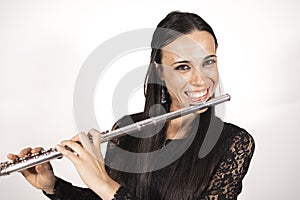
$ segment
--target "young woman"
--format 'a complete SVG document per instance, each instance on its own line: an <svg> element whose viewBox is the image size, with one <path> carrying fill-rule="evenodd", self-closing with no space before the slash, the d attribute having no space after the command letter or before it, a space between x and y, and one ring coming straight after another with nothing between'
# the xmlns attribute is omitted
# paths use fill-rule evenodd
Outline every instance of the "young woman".
<svg viewBox="0 0 300 200"><path fill-rule="evenodd" d="M128 135L109 141L104 163L100 148L100 134L94 128L87 133L80 133L69 140L63 141L56 147L63 155L72 161L82 179L89 188L79 188L55 176L49 162L21 172L34 187L42 190L52 200L107 199L146 199L150 200L165 199L236 199L242 188L242 180L247 172L254 150L254 141L250 134L235 125L223 122L215 116L214 108L212 107L167 122L161 127L152 127L132 135ZM114 129L157 115L187 107L192 103L198 103L206 101L214 96L219 77L218 72L216 51L218 44L212 28L200 17L192 13L170 12L158 25L153 35L151 46L152 47L151 58L145 81L145 106L143 112L124 117L115 124ZM11 154L7 156L13 160L17 157L22 157L29 153L34 153L41 150L41 148L28 148L21 151L19 155ZM207 138L212 139L210 152L202 154L203 146L207 146ZM74 151L67 150L66 146Z"/></svg>

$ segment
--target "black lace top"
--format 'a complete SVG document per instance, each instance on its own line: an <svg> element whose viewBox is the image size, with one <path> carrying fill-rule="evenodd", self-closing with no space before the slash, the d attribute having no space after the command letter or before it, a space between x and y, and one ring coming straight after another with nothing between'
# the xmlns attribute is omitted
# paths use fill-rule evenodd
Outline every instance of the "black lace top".
<svg viewBox="0 0 300 200"><path fill-rule="evenodd" d="M200 200L218 200L237 199L237 196L241 193L242 187L242 180L247 173L254 150L254 141L250 134L243 129L228 123L224 123L222 134L226 138L224 153L217 165L214 171L208 186L199 199ZM81 200L85 199L94 200L102 199L93 192L93 191L87 188L81 188L73 185L57 177L57 181L55 187L55 194L50 195L43 193L53 200ZM134 200L139 199L125 187L121 186L114 196L114 199L119 200ZM157 180L153 182L160 182L163 176L161 175L168 175L168 170L161 170L161 172L157 174ZM160 199L156 197L152 199ZM109 146L107 150L109 152Z"/></svg>

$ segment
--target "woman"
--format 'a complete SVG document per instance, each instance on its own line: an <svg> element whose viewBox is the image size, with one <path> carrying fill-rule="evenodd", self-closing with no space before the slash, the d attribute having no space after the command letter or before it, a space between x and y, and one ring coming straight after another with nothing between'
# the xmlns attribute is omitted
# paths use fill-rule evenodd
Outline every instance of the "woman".
<svg viewBox="0 0 300 200"><path fill-rule="evenodd" d="M82 179L88 187L86 189L73 186L69 183L55 176L49 162L21 172L34 187L42 190L51 199L59 200L75 199L236 199L241 191L243 178L247 172L254 150L254 140L246 131L232 124L224 123L215 116L213 107L166 122L162 127L152 127L130 136L124 136L109 142L104 164L100 149L100 137L98 131L91 129L88 134L81 133L75 136L70 140L63 141L56 147L63 155L72 161ZM145 84L145 106L143 112L122 118L115 124L114 129L145 119L151 116L177 110L190 104L203 102L213 97L219 79L218 75L216 49L218 45L217 40L211 27L201 18L193 13L171 12L158 25L153 35L151 46L152 47L151 58ZM29 153L34 153L41 150L41 148L29 148L21 151L19 155L11 154L7 156L13 160L17 157L22 157ZM211 150L205 155L201 154L202 146L206 146L204 138L214 136ZM143 156L129 157L133 154L120 154L120 149ZM151 152L159 152L159 154L151 154ZM161 164L167 159L167 163ZM162 154L168 156L157 156ZM69 151L70 147L74 152Z"/></svg>

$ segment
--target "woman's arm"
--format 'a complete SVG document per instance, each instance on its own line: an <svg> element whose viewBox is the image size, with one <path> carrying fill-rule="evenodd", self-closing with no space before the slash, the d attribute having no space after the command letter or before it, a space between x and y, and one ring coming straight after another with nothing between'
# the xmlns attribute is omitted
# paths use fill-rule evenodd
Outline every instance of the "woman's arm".
<svg viewBox="0 0 300 200"><path fill-rule="evenodd" d="M243 130L236 134L233 138L232 144L221 160L218 164L213 174L213 176L210 182L207 190L205 191L200 199L203 200L209 200L216 199L220 200L237 199L237 197L240 193L242 189L242 181L248 170L252 156L253 156L255 145L254 140L250 134Z"/></svg>
<svg viewBox="0 0 300 200"><path fill-rule="evenodd" d="M56 146L57 150L64 156L72 162L76 169L83 182L100 197L105 200L109 200L113 198L115 193L119 189L120 185L110 177L106 171L103 158L101 151L101 134L97 130L93 129L86 134L84 133L80 133L69 140L62 141L61 144ZM71 151L67 149L73 149Z"/></svg>
<svg viewBox="0 0 300 200"><path fill-rule="evenodd" d="M75 186L68 182L59 178L56 178L56 181L53 194L47 194L44 190L43 193L52 200L80 200L84 199L93 200L102 200L94 191L88 188L84 188ZM138 198L134 196L131 192L122 186L121 186L114 195L115 196L111 199L118 200L139 200ZM108 167L107 170L109 170Z"/></svg>
<svg viewBox="0 0 300 200"><path fill-rule="evenodd" d="M47 194L44 190L43 192L46 196L53 200L80 200L84 199L95 200L101 200L101 198L89 188L83 188L75 186L68 182L59 178L57 178L56 181L53 194Z"/></svg>
<svg viewBox="0 0 300 200"><path fill-rule="evenodd" d="M92 200L101 199L94 191L89 188L83 188L74 186L70 183L58 178L56 183L55 186L55 193L51 195L44 193L46 195L51 199L54 200L71 200L88 199ZM136 200L139 199L128 190L124 187L123 186L119 186L119 187L111 199L122 200ZM113 149L114 145L108 145L112 142L109 142L107 146L106 154L107 156L112 149ZM119 128L119 123L117 123L113 126L112 130ZM106 164L105 168L105 172L109 175L109 168ZM123 118L122 122L130 123L123 119L127 119L128 118ZM100 159L103 164L102 156L100 154L101 158Z"/></svg>

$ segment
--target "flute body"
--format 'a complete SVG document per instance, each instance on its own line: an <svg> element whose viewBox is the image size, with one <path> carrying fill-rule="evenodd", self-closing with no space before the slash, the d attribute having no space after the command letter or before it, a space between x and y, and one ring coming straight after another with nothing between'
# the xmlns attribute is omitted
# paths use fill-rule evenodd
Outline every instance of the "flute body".
<svg viewBox="0 0 300 200"><path fill-rule="evenodd" d="M161 115L137 122L132 124L109 132L101 135L101 142L103 143L115 138L138 131L140 131L150 126L166 122L179 117L216 105L230 100L230 94L226 94L221 96L213 98L205 102L197 104L192 104L188 107ZM18 172L45 162L62 157L62 154L54 148L50 148L49 150L43 150L39 153L27 155L21 158L19 158L13 161L8 161L0 163L0 176L8 175L14 172Z"/></svg>

